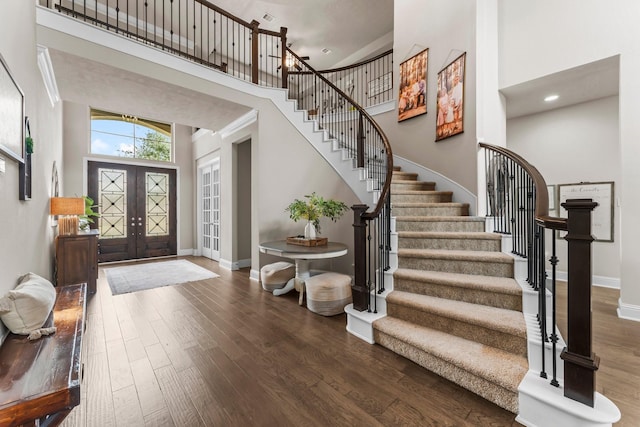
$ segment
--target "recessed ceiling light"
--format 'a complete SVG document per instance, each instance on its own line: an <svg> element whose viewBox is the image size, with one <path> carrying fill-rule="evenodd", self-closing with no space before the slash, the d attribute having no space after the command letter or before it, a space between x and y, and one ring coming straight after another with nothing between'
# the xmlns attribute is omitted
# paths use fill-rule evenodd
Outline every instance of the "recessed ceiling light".
<svg viewBox="0 0 640 427"><path fill-rule="evenodd" d="M546 102L551 102L556 101L559 97L560 96L556 94L552 94L545 97L544 100Z"/></svg>
<svg viewBox="0 0 640 427"><path fill-rule="evenodd" d="M265 13L263 17L263 19L267 21L268 22L272 22L274 20L274 16L269 14L270 13Z"/></svg>
<svg viewBox="0 0 640 427"><path fill-rule="evenodd" d="M327 48L323 48L321 51L322 53L327 54L331 53L331 50Z"/></svg>

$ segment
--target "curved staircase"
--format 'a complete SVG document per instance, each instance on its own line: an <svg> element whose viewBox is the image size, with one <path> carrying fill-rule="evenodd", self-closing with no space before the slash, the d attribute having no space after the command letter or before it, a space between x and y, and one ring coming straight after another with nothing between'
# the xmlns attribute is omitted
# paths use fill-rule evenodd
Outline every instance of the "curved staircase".
<svg viewBox="0 0 640 427"><path fill-rule="evenodd" d="M392 181L392 213L396 219L398 268L393 275L393 291L386 296L387 316L373 322L374 341L514 413L518 412L518 386L528 370L526 325L522 310L522 290L514 278L514 257L501 252L501 236L484 232L485 218L468 217L469 205L452 202L452 192L436 192L434 183L418 181L417 174L406 173L395 168Z"/></svg>

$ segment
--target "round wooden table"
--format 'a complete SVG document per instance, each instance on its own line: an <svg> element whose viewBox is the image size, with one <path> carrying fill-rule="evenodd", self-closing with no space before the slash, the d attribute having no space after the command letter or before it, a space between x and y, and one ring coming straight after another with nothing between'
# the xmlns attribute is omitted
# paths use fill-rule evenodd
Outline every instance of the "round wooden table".
<svg viewBox="0 0 640 427"><path fill-rule="evenodd" d="M320 246L306 246L290 244L283 240L261 243L259 246L260 252L285 258L289 258L295 260L296 272L294 279L289 280L283 288L274 290L273 294L277 296L287 293L294 288L300 292L299 300L299 304L302 305L304 293L304 281L310 277L310 264L312 260L333 258L343 256L347 254L348 248L345 244L334 242L330 242L326 245Z"/></svg>

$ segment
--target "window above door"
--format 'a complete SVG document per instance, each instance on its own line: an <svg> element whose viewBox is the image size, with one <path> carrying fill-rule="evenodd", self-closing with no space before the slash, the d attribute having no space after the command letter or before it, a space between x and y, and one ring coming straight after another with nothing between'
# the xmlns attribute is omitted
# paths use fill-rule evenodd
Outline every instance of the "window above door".
<svg viewBox="0 0 640 427"><path fill-rule="evenodd" d="M91 150L92 154L170 162L172 161L172 128L171 124L143 118L131 115L108 112L103 110L91 109Z"/></svg>

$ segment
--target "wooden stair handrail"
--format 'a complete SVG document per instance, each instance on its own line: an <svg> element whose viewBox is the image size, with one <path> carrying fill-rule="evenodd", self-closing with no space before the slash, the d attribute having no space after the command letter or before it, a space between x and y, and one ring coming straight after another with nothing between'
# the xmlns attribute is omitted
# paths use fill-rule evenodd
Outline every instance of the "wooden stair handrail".
<svg viewBox="0 0 640 427"><path fill-rule="evenodd" d="M366 111L363 107L353 100L350 96L345 93L302 59L297 54L287 47L287 51L290 55L307 68L316 76L346 100L350 104L354 107L359 114L371 124L381 137L386 152L387 162L387 167L384 185L381 191L376 205L373 211L362 213L362 219L371 220L377 217L380 213L385 203L386 198L390 191L393 168L393 157L391 148L387 137L378 124ZM289 71L288 74L294 74L294 72Z"/></svg>
<svg viewBox="0 0 640 427"><path fill-rule="evenodd" d="M503 147L484 143L479 143L480 147L496 152L512 160L524 169L531 177L534 183L536 190L535 220L539 224L549 229L558 230L567 230L567 218L549 216L548 193L546 183L539 171L532 165L519 155Z"/></svg>

